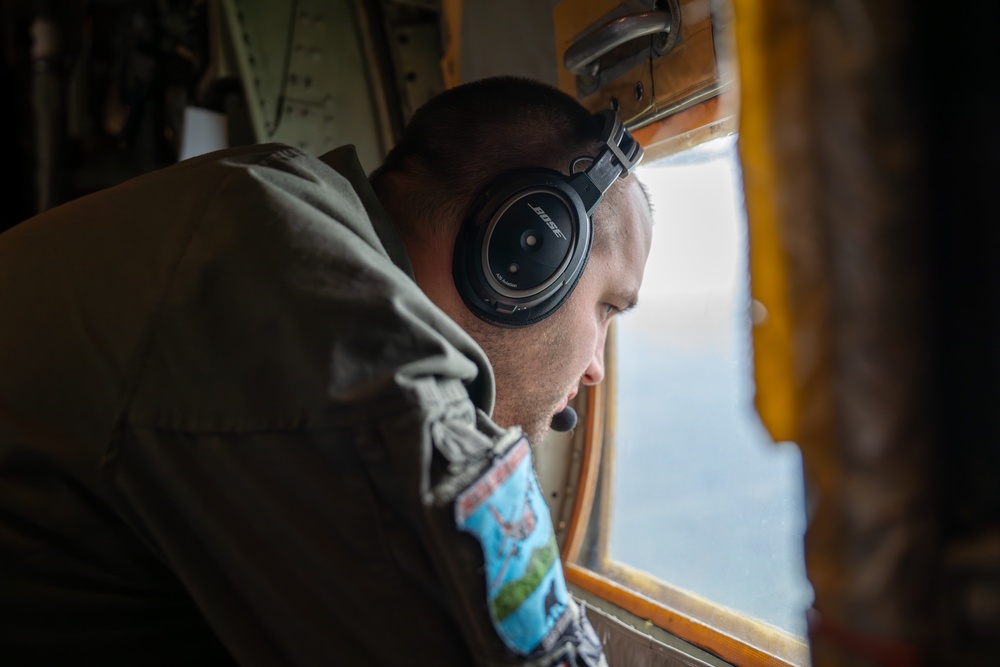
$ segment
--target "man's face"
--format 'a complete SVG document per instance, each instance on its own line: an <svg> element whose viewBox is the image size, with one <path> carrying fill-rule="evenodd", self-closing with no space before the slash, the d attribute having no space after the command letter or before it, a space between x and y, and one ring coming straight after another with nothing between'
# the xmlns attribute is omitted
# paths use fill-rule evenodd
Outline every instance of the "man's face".
<svg viewBox="0 0 1000 667"><path fill-rule="evenodd" d="M615 315L633 306L636 301L651 243L651 215L645 198L634 177L617 182L596 212L595 236L605 234L607 238L595 238L595 249L575 290L561 309L537 325L519 329L479 330L478 341L490 359L496 376L497 396L493 420L504 427L520 425L533 444L538 444L545 437L552 417L576 395L580 384L589 385L600 383L604 376L604 347L609 326Z"/></svg>

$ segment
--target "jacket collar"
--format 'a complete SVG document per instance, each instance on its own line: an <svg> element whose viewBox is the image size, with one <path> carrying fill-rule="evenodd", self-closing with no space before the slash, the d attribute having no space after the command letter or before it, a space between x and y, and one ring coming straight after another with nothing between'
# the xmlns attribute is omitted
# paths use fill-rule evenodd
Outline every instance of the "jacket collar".
<svg viewBox="0 0 1000 667"><path fill-rule="evenodd" d="M414 273L402 240L384 208L379 201L361 165L354 145L345 145L332 150L322 155L319 159L339 173L349 181L363 205L375 231L386 252L394 264L414 279Z"/></svg>

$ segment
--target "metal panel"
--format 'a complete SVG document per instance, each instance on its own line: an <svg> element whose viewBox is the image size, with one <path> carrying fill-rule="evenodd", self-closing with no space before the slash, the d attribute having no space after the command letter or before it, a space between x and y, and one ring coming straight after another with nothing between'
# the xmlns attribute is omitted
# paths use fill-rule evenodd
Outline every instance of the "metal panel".
<svg viewBox="0 0 1000 667"><path fill-rule="evenodd" d="M404 119L408 120L416 110L432 97L443 90L444 86L440 67L441 53L441 36L437 21L432 22L394 23L389 30L389 42L393 45L390 50L395 62L397 74L397 87L400 92L400 110Z"/></svg>
<svg viewBox="0 0 1000 667"><path fill-rule="evenodd" d="M277 141L292 144L317 155L347 143L356 145L361 163L369 170L377 166L387 150L384 106L375 102L383 93L372 84L373 78L353 2L349 0L300 0L296 3L276 3L259 0L225 0L225 6L249 106L256 140L260 142Z"/></svg>
<svg viewBox="0 0 1000 667"><path fill-rule="evenodd" d="M636 667L726 667L731 664L655 626L648 620L634 615L598 596L570 583L569 590L579 601L585 604L588 617L601 638L609 664Z"/></svg>
<svg viewBox="0 0 1000 667"><path fill-rule="evenodd" d="M278 122L278 103L283 94L284 79L287 68L287 46L291 39L294 3L264 2L257 0L224 0L225 13L239 65L256 137L260 140L265 140L273 134Z"/></svg>
<svg viewBox="0 0 1000 667"><path fill-rule="evenodd" d="M586 483L584 467L585 451L588 440L588 434L593 427L588 424L587 428L577 428L567 432L548 431L544 441L533 452L540 485L543 490L552 521L560 551L565 559L568 544L578 532L581 539L586 528L587 515L576 517L580 525L573 526L574 512L578 504L577 498L580 493L586 494L586 490L582 488ZM595 387L586 388L570 405L577 411L581 425L590 423L591 407L592 402L589 398Z"/></svg>

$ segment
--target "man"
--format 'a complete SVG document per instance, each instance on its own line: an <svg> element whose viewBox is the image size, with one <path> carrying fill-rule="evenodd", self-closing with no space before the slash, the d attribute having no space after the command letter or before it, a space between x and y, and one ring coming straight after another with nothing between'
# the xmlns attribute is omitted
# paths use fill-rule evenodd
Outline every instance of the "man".
<svg viewBox="0 0 1000 667"><path fill-rule="evenodd" d="M530 81L500 77L451 89L418 110L400 143L368 182L349 146L315 159L284 145L247 146L195 158L46 212L0 236L0 385L0 646L18 664L487 664L602 664L600 643L565 588L549 519L533 476L527 439L537 444L580 384L602 380L604 335L613 315L634 305L650 243L649 207L629 170L641 153L607 116L594 117L561 92ZM523 254L499 267L496 302L463 266L470 253L482 260L506 227L523 224ZM481 213L499 178L526 167L551 199L513 197L519 212ZM565 243L572 248L551 269L557 275L527 289L513 273ZM577 188L584 223L574 230L551 203ZM478 246L476 215L488 217L487 251Z"/></svg>

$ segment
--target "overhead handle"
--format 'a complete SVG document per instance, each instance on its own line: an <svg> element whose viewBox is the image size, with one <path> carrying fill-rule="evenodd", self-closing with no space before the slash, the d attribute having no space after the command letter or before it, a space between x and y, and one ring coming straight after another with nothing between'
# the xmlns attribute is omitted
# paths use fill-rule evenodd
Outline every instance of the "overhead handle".
<svg viewBox="0 0 1000 667"><path fill-rule="evenodd" d="M671 12L662 10L656 10L619 17L584 35L571 45L564 54L564 64L567 70L575 75L596 74L597 60L610 51L630 41L646 36L661 33L668 33L671 29Z"/></svg>

